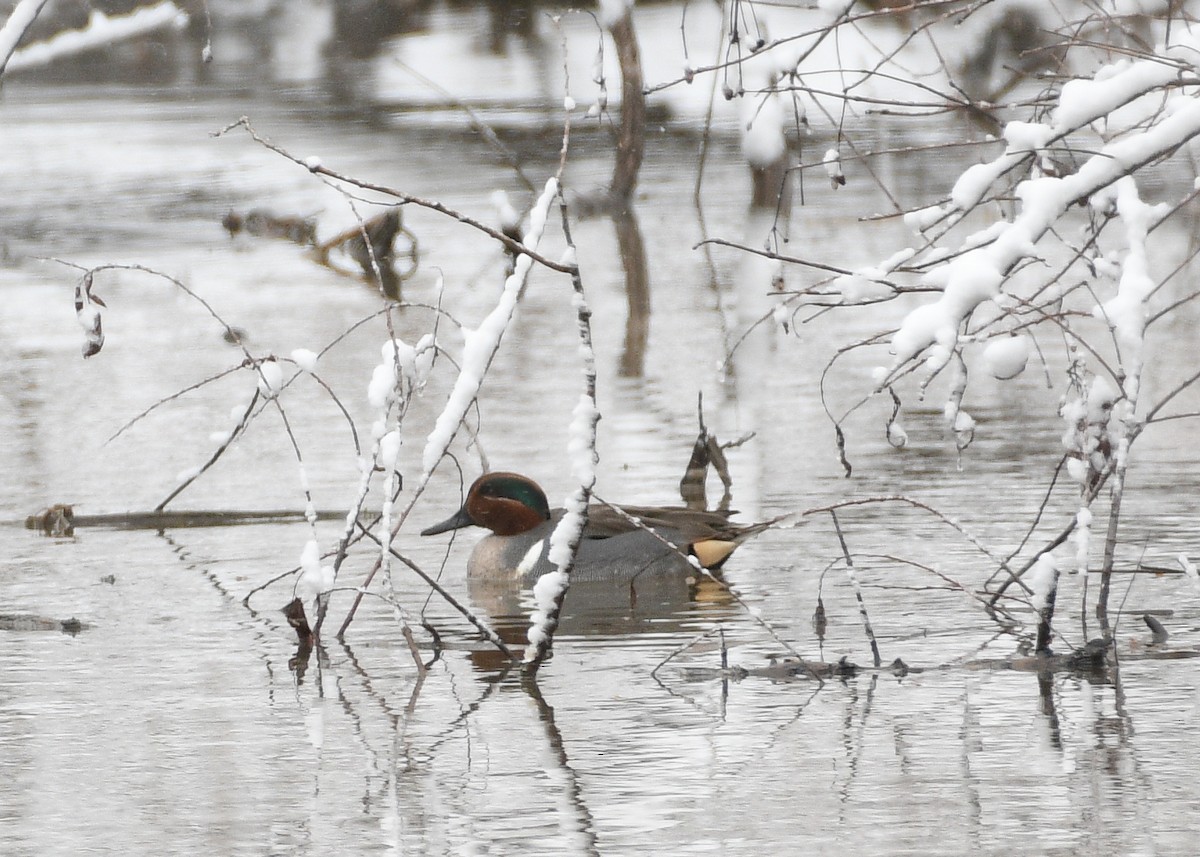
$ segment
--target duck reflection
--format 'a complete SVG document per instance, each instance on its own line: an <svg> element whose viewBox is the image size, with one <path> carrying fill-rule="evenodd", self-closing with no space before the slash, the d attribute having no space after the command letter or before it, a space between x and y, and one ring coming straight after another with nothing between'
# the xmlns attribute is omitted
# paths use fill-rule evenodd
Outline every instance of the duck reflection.
<svg viewBox="0 0 1200 857"><path fill-rule="evenodd" d="M631 580L585 580L572 583L565 597L556 637L630 639L646 635L668 635L695 632L711 623L735 619L739 613L734 598L723 584L708 578L674 573ZM536 607L531 586L516 586L513 582L471 577L467 583L472 604L487 615L493 629L512 650L519 652L526 645L531 613ZM502 653L490 646L471 653L471 661L478 669L492 670L512 665Z"/></svg>

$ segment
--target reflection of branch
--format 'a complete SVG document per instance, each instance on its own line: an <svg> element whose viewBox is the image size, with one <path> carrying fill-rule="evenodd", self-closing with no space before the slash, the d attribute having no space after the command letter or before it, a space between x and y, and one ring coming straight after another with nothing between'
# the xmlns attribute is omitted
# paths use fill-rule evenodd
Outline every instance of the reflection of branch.
<svg viewBox="0 0 1200 857"><path fill-rule="evenodd" d="M659 662L650 672L651 678L656 678L657 673L672 660L714 634L723 633L720 625L695 636L677 647ZM722 672L726 667L724 649L722 649Z"/></svg>
<svg viewBox="0 0 1200 857"><path fill-rule="evenodd" d="M579 844L584 854L598 856L600 852L595 832L596 824L584 798L578 776L570 764L561 733L556 724L554 710L544 698L536 680L529 674L521 681L521 687L535 704L557 767L563 774L566 780L561 791L565 794L567 804L576 814L574 830L584 838ZM544 771L549 774L552 769L548 768Z"/></svg>
<svg viewBox="0 0 1200 857"><path fill-rule="evenodd" d="M944 581L950 589L961 593L984 608L992 618L1000 621L997 616L1003 616L1005 621L1000 624L1016 624L1017 622L1008 612L990 603L989 599L977 594L958 581L933 566L910 559L889 554L860 554L860 556L873 557L913 567L934 575Z"/></svg>
<svg viewBox="0 0 1200 857"><path fill-rule="evenodd" d="M878 673L871 676L859 719L857 731L853 729L853 708L858 701L857 684L850 685L850 692L843 722L844 729L842 742L847 754L845 768L847 781L838 789L843 798L841 802L843 810L848 809L846 797L852 793L850 786L857 775L860 761L866 749L867 742L865 736L867 724L871 713L874 694L878 681Z"/></svg>

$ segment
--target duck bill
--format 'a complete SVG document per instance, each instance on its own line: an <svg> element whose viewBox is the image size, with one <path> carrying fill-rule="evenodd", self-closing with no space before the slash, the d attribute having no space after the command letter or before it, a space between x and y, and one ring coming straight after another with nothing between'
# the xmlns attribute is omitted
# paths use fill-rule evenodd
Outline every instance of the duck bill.
<svg viewBox="0 0 1200 857"><path fill-rule="evenodd" d="M462 508L451 517L444 521L427 528L420 533L421 536L426 536L438 534L449 531L474 525L474 521L470 517L465 508Z"/></svg>

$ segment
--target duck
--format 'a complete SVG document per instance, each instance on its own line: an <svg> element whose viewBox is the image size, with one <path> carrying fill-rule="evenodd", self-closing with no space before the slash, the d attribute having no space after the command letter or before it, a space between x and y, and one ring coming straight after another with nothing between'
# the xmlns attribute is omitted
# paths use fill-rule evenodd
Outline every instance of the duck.
<svg viewBox="0 0 1200 857"><path fill-rule="evenodd" d="M698 572L686 556L694 557L704 569L716 574L740 544L771 526L772 522L744 525L729 521L732 512L665 506L620 506L621 510L654 532L650 533L607 505L592 504L571 575L572 581L628 581L645 576L694 575ZM463 505L453 516L420 532L426 537L474 525L491 531L475 545L468 563L468 576L475 579L512 580L527 585L557 567L548 559L550 535L566 512L561 508L551 509L543 490L532 478L513 472L495 471L482 474L471 486ZM679 552L670 548L663 539L679 547Z"/></svg>

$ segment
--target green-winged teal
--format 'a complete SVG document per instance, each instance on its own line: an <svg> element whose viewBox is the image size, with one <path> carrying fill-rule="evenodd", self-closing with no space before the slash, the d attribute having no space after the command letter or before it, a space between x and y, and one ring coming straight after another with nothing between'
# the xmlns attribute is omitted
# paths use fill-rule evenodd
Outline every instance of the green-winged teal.
<svg viewBox="0 0 1200 857"><path fill-rule="evenodd" d="M526 584L555 567L547 558L551 533L564 513L564 509L550 509L544 492L531 478L510 472L485 473L474 482L461 509L450 518L421 532L425 536L469 526L479 526L492 531L475 546L468 565L468 574L478 578L522 580ZM690 563L656 537L607 506L592 504L572 575L573 580L628 580L644 574L685 573L694 570ZM696 558L708 570L717 570L740 543L765 529L769 524L738 525L727 520L729 513L674 507L648 507L624 506L623 510L662 537Z"/></svg>

